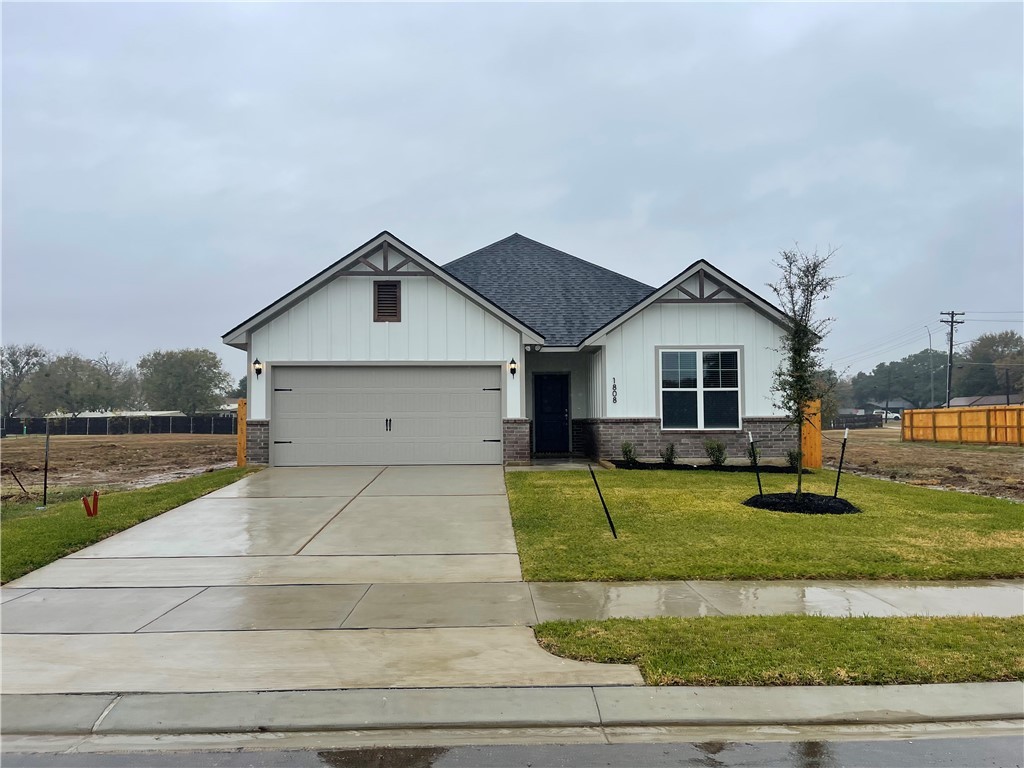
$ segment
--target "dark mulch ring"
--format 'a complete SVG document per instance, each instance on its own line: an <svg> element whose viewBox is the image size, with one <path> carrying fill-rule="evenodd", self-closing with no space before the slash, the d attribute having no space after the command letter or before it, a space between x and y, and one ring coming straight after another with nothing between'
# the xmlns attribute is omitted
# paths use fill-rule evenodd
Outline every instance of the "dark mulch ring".
<svg viewBox="0 0 1024 768"><path fill-rule="evenodd" d="M805 492L798 497L795 493L777 493L754 496L743 502L745 506L774 511L807 514L833 514L837 515L858 513L861 511L847 500Z"/></svg>
<svg viewBox="0 0 1024 768"><path fill-rule="evenodd" d="M755 473L755 468L751 465L744 465L740 464L715 466L707 464L701 465L675 463L671 466L660 462L647 462L639 461L631 464L621 460L614 460L610 462L618 469L633 470L678 470L683 471L694 470L741 473ZM763 465L758 468L761 474L796 474L795 469L789 466ZM804 475L812 474L811 470L804 468Z"/></svg>

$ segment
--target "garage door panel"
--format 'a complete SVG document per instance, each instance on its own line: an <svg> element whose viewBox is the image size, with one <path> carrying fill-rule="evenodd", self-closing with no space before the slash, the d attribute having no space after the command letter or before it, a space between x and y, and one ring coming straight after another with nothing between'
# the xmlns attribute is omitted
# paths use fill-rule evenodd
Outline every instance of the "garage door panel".
<svg viewBox="0 0 1024 768"><path fill-rule="evenodd" d="M502 463L500 365L479 367L283 367L273 370L274 393L271 416L271 463L281 466L348 464L376 465L381 464ZM391 419L391 430L385 430L386 419Z"/></svg>
<svg viewBox="0 0 1024 768"><path fill-rule="evenodd" d="M274 369L274 387L287 387L319 388L331 390L344 389L357 389L372 390L380 387L382 379L386 377L388 388L418 390L484 387L500 387L500 366L489 366L458 367L436 366L397 366L335 367L279 366ZM452 377L452 371L460 371L460 381L454 381ZM343 381L338 378L338 371L344 371L345 375Z"/></svg>
<svg viewBox="0 0 1024 768"><path fill-rule="evenodd" d="M333 417L285 418L274 424L274 439L281 440L309 439L314 440L339 440L343 442L353 442L383 436L385 431L385 417L365 416L367 417L349 417L342 428Z"/></svg>

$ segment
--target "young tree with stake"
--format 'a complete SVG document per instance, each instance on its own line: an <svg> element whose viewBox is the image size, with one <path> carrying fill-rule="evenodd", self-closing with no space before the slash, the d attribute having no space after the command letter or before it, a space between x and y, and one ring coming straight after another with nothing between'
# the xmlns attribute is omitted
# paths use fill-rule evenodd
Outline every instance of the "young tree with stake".
<svg viewBox="0 0 1024 768"><path fill-rule="evenodd" d="M789 318L789 325L781 344L782 359L776 372L772 389L775 405L786 413L796 427L798 447L803 445L803 432L806 416L804 410L807 403L823 396L823 381L820 375L822 367L823 340L833 322L833 318L820 318L816 316L819 305L828 298L839 277L828 274L829 262L839 249L830 249L826 256L819 256L817 250L810 254L802 252L797 245L795 249L781 251L779 261L772 262L783 272L778 282L768 284L777 297L780 307ZM801 449L798 453L796 495L799 500L802 493L803 455Z"/></svg>

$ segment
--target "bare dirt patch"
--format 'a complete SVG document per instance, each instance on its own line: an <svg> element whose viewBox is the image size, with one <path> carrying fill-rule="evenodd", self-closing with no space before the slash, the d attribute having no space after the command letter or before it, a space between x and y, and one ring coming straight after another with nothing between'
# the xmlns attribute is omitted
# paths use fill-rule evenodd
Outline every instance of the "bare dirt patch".
<svg viewBox="0 0 1024 768"><path fill-rule="evenodd" d="M913 485L944 488L990 496L1024 501L1024 448L1009 446L991 446L961 445L954 443L900 442L900 429L894 428L851 430L843 468L867 476L889 479ZM834 468L838 465L843 431L839 430L824 431L823 458L825 466Z"/></svg>
<svg viewBox="0 0 1024 768"><path fill-rule="evenodd" d="M83 436L50 436L49 484L51 488L92 487L99 489L144 487L183 478L213 469L234 466L236 459L236 437L232 435L190 435L163 434L155 435ZM3 439L0 443L1 486L3 499L14 498L23 494L8 470L13 470L23 485L30 490L43 487L44 436L19 436Z"/></svg>

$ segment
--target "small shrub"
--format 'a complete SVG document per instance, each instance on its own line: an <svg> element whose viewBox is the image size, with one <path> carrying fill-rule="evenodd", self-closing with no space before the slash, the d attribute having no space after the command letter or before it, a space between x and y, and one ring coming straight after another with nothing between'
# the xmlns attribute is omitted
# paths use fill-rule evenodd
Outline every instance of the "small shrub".
<svg viewBox="0 0 1024 768"><path fill-rule="evenodd" d="M669 443L664 447L660 453L660 455L664 464L669 466L674 465L676 457L676 451L674 443Z"/></svg>
<svg viewBox="0 0 1024 768"><path fill-rule="evenodd" d="M746 455L752 467L753 466L759 463L761 456L761 450L754 444L750 442L746 451Z"/></svg>
<svg viewBox="0 0 1024 768"><path fill-rule="evenodd" d="M801 451L792 449L787 452L787 461L790 468L796 471L799 465L801 457Z"/></svg>
<svg viewBox="0 0 1024 768"><path fill-rule="evenodd" d="M720 441L708 439L704 443L704 448L712 466L718 467L724 465L726 460L726 446Z"/></svg>
<svg viewBox="0 0 1024 768"><path fill-rule="evenodd" d="M637 461L637 457L635 445L632 442L626 441L621 444L621 450L624 461L628 464L635 464Z"/></svg>

